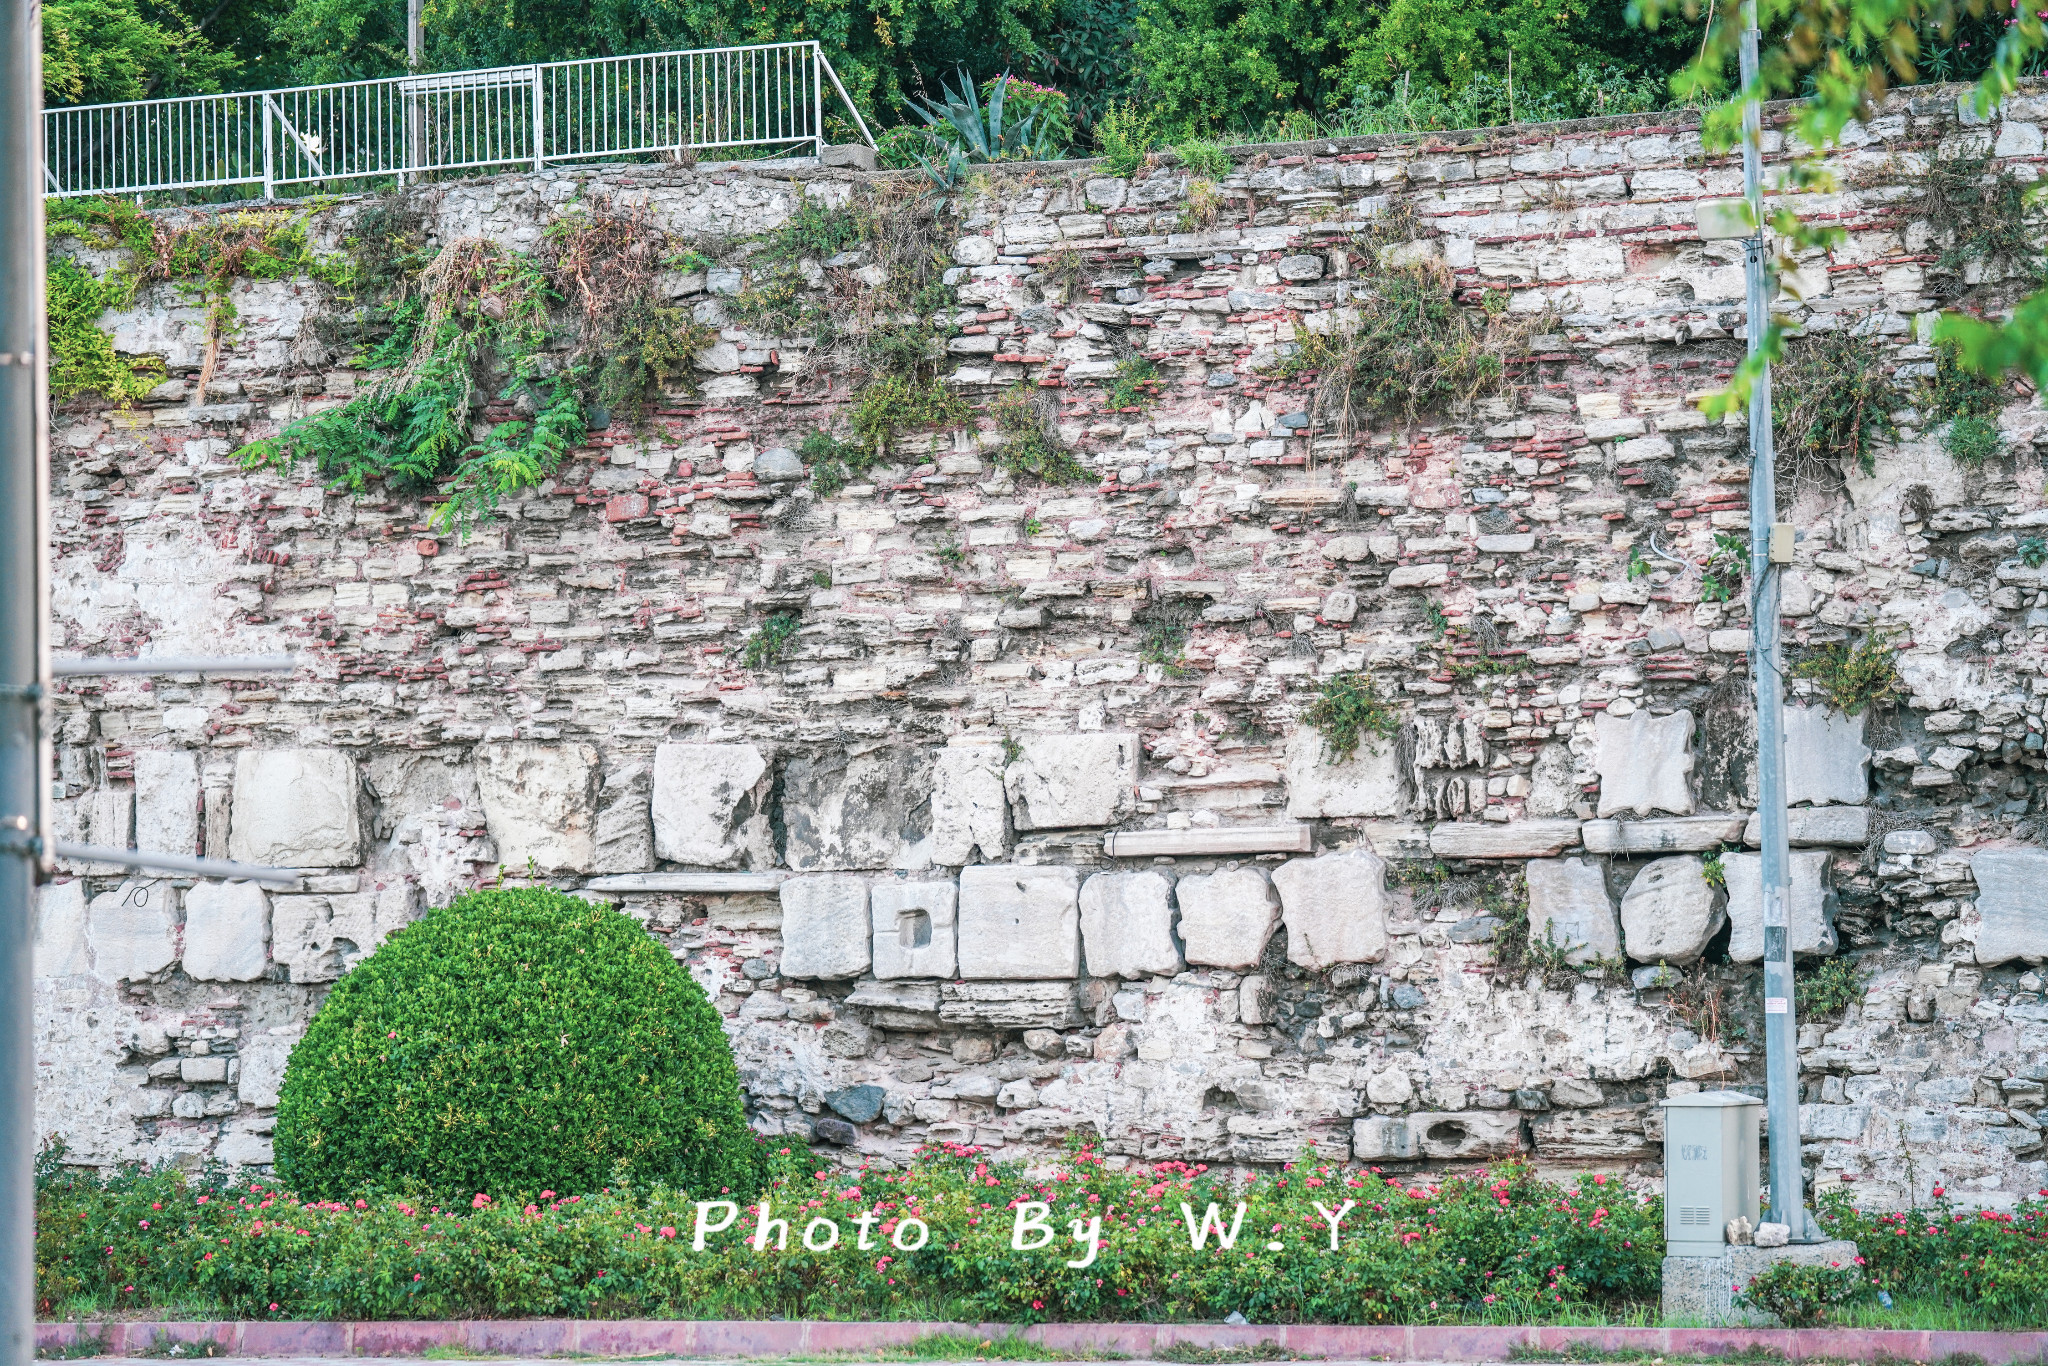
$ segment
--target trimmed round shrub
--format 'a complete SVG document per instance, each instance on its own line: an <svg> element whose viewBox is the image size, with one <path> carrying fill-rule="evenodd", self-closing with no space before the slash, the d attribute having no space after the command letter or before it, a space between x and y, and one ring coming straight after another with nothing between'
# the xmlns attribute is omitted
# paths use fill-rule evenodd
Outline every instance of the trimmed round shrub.
<svg viewBox="0 0 2048 1366"><path fill-rule="evenodd" d="M289 1056L278 1105L275 1144L278 1177L302 1195L338 1200L376 1189L422 1188L443 1194L595 1191L621 1168L636 1181L663 1181L693 1192L756 1189L762 1152L744 1118L736 1069L719 1016L690 974L633 919L612 908L542 889L471 892L398 932L338 982Z"/></svg>

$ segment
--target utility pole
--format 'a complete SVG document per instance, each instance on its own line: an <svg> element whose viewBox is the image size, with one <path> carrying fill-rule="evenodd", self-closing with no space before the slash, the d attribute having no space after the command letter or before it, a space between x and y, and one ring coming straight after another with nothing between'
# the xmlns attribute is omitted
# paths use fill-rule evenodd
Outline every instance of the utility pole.
<svg viewBox="0 0 2048 1366"><path fill-rule="evenodd" d="M27 1366L35 1360L34 1319L33 1167L35 1148L32 952L36 884L46 845L45 801L49 780L40 721L49 681L44 629L47 588L43 554L46 520L44 284L40 11L35 0L6 0L0 32L0 256L7 263L0 275L0 1366Z"/></svg>
<svg viewBox="0 0 2048 1366"><path fill-rule="evenodd" d="M1767 1101L1769 1132L1770 1221L1789 1225L1793 1241L1810 1241L1815 1234L1805 1212L1799 1117L1799 1069L1789 926L1788 851L1780 630L1780 565L1791 560L1792 528L1776 522L1773 415L1769 366L1764 362L1751 390L1748 415L1752 462L1750 489L1751 668L1755 686L1761 851ZM1755 0L1743 0L1740 75L1745 93L1743 116L1743 169L1750 235L1744 238L1748 352L1754 358L1762 351L1770 317L1767 293L1767 246L1761 183L1761 101L1750 94L1758 75L1760 38Z"/></svg>

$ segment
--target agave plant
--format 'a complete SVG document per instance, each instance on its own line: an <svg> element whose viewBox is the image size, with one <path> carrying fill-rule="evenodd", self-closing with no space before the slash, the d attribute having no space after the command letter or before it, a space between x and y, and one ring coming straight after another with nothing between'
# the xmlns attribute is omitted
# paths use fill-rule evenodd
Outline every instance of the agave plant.
<svg viewBox="0 0 2048 1366"><path fill-rule="evenodd" d="M992 162L1001 160L1044 159L1051 151L1051 125L1038 125L1035 114L1006 125L1004 115L1005 98L1009 83L1008 73L996 81L984 111L972 77L961 69L959 90L942 82L943 103L913 96L917 113L940 140L957 145L967 162Z"/></svg>

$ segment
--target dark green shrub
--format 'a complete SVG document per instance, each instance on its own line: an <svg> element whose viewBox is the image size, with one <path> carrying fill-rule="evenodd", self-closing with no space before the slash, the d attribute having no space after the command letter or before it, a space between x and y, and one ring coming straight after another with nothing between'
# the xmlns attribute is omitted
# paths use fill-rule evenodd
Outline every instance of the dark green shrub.
<svg viewBox="0 0 2048 1366"><path fill-rule="evenodd" d="M1825 1266L1783 1261L1774 1262L1739 1289L1734 1296L1736 1304L1774 1315L1784 1326L1796 1328L1816 1327L1827 1321L1833 1308L1866 1294L1867 1286L1856 1268L1832 1264Z"/></svg>
<svg viewBox="0 0 2048 1366"><path fill-rule="evenodd" d="M476 892L400 931L338 983L289 1057L278 1110L275 1146L279 1178L304 1195L338 1198L412 1186L449 1194L597 1190L620 1167L641 1181L670 1181L693 1191L755 1188L759 1158L742 1110L737 1075L718 1015L689 974L635 922L618 911L541 888Z"/></svg>

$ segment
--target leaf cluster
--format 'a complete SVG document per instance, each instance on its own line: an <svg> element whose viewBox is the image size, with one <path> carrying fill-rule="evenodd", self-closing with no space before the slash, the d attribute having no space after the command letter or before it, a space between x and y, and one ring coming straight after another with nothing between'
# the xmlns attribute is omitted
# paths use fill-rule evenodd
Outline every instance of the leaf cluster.
<svg viewBox="0 0 2048 1366"><path fill-rule="evenodd" d="M1872 629L1853 647L1846 642L1820 647L1795 664L1793 675L1817 681L1833 707L1846 716L1855 716L1867 708L1885 708L1896 702L1905 684L1897 668L1898 649L1892 632L1881 627Z"/></svg>
<svg viewBox="0 0 2048 1366"><path fill-rule="evenodd" d="M993 455L998 466L1016 475L1034 476L1049 484L1074 484L1088 481L1093 475L1059 439L1050 415L1026 389L1017 388L997 400L990 410L1003 441Z"/></svg>
<svg viewBox="0 0 2048 1366"><path fill-rule="evenodd" d="M1322 735L1328 763L1337 763L1352 757L1361 742L1372 737L1391 738L1399 728L1398 710L1379 695L1377 683L1368 673L1347 670L1326 680L1309 706L1304 710L1302 719Z"/></svg>

